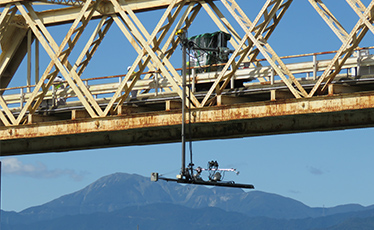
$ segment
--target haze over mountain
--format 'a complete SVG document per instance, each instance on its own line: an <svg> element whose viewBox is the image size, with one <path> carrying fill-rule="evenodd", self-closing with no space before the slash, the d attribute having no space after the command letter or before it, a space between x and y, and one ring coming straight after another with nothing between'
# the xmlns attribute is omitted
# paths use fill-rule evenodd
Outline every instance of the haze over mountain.
<svg viewBox="0 0 374 230"><path fill-rule="evenodd" d="M81 190L61 197L45 204L26 209L18 213L12 212L2 212L2 229L59 229L59 226L63 226L67 229L124 229L123 226L135 227L139 224L144 227L154 226L146 229L169 229L176 224L179 229L199 229L216 226L216 229L224 229L236 225L235 229L249 229L245 226L256 226L260 229L343 229L338 226L346 222L345 226L351 224L364 223L371 227L374 226L374 206L366 207L354 204L338 206L333 208L311 208L295 200L277 195L258 191L247 192L236 188L210 188L190 185L186 186L171 182L151 182L149 178L133 174L118 173L103 177Z"/></svg>

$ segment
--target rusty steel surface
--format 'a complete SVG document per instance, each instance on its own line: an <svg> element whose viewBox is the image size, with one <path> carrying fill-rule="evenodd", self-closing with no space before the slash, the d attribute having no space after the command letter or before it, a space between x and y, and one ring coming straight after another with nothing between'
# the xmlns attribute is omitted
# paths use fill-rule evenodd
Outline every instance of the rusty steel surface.
<svg viewBox="0 0 374 230"><path fill-rule="evenodd" d="M221 138L230 138L287 133L342 129L374 126L374 92L367 92L333 96L324 96L309 98L280 100L273 102L260 102L219 106L192 110L192 136L194 140L203 140ZM63 151L81 149L150 144L159 143L178 142L180 138L181 111L179 109L166 112L153 112L103 118L46 122L28 125L9 127L1 126L0 131L2 154L7 155L56 151Z"/></svg>
<svg viewBox="0 0 374 230"><path fill-rule="evenodd" d="M0 23L3 34L0 38L1 47L0 64L0 147L3 155L23 154L160 143L176 142L180 140L182 114L179 108L185 98L184 89L188 92L188 102L184 104L193 107L191 122L193 140L201 140L340 129L373 126L374 75L371 69L374 65L374 56L368 51L374 47L360 48L360 43L369 31L374 33L373 19L374 0L366 7L357 8L350 0L346 0L359 18L351 33L347 33L321 0L308 0L337 36L342 43L338 51L279 56L268 41L293 1L289 0L268 0L262 2L263 7L254 15L248 15L252 11L243 10L235 0L129 0L125 1L109 0L104 1L88 0L48 0L34 1L0 0ZM181 86L183 81L179 69L174 66L174 54L182 40L176 31L188 31L201 11L207 13L218 29L231 35L228 48L231 54L224 63L209 65L220 71L206 71L192 68L192 88ZM125 75L123 70L98 77L84 75L84 71L95 63L92 59L103 42L112 27L116 27L125 39L111 45L115 47L126 45L135 53ZM143 25L142 13L157 11L162 15L156 25L148 28L148 21ZM13 79L26 79L27 86L9 85ZM55 4L50 8L40 8L39 2ZM62 77L63 87L56 87L55 79ZM139 108L129 112L122 112L132 104ZM60 27L71 28L63 33L53 33ZM35 80L32 80L31 64L35 64ZM39 49L48 54L39 60ZM27 56L27 69L23 69L22 61ZM316 55L335 56L326 60ZM58 100L67 102L58 107ZM22 71L28 74L18 77ZM35 50L35 56L30 54ZM309 56L311 60L303 59Z"/></svg>

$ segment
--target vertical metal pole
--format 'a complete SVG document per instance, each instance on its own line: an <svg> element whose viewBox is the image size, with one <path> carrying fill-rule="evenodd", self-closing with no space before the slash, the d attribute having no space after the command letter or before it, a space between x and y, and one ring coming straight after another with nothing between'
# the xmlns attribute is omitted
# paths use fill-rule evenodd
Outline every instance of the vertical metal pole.
<svg viewBox="0 0 374 230"><path fill-rule="evenodd" d="M194 68L193 67L191 72L192 74L193 79L192 77L192 92L196 92L196 83L195 85L196 77L196 69Z"/></svg>
<svg viewBox="0 0 374 230"><path fill-rule="evenodd" d="M233 76L232 77L230 81L230 88L233 89L234 89L235 83L235 75Z"/></svg>
<svg viewBox="0 0 374 230"><path fill-rule="evenodd" d="M318 62L317 64L317 59L316 55L313 55L313 80L316 80L317 78L317 68Z"/></svg>
<svg viewBox="0 0 374 230"><path fill-rule="evenodd" d="M355 52L357 52L357 66L356 77L359 76L361 76L361 51L359 50Z"/></svg>
<svg viewBox="0 0 374 230"><path fill-rule="evenodd" d="M56 89L54 84L52 87L52 105L54 108L57 104Z"/></svg>
<svg viewBox="0 0 374 230"><path fill-rule="evenodd" d="M35 40L35 83L36 85L39 81L39 42L36 38Z"/></svg>
<svg viewBox="0 0 374 230"><path fill-rule="evenodd" d="M21 88L20 91L20 109L23 109L24 99L25 98L24 95L23 88Z"/></svg>
<svg viewBox="0 0 374 230"><path fill-rule="evenodd" d="M31 34L31 30L29 30L27 36L27 86L31 86ZM30 88L28 87L27 90L27 92L30 92Z"/></svg>
<svg viewBox="0 0 374 230"><path fill-rule="evenodd" d="M159 86L159 74L157 71L155 74L155 92L156 96L158 96Z"/></svg>
<svg viewBox="0 0 374 230"><path fill-rule="evenodd" d="M186 38L185 32L183 32L181 41L182 41L182 88L182 114L182 125L181 129L182 147L182 164L181 171L182 175L186 175L186 159L185 152L186 148L185 139L185 119L186 121L185 115L186 95L186 68L187 70L186 61L186 48L184 43Z"/></svg>

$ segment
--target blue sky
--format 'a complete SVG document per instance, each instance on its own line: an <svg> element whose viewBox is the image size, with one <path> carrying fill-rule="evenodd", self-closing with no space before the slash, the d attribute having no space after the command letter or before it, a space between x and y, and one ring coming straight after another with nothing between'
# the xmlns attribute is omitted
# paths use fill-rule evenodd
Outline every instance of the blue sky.
<svg viewBox="0 0 374 230"><path fill-rule="evenodd" d="M293 198L313 207L329 207L350 203L357 203L365 206L374 204L374 178L372 139L374 128L268 136L236 139L193 142L194 161L196 165L205 166L209 160L217 160L222 167L235 167L241 172L239 176L227 174L225 179L245 183L253 183L257 190L273 193ZM180 172L180 160L181 145L177 143L157 145L138 146L28 155L13 157L2 157L3 166L2 185L2 209L20 211L28 207L42 204L65 194L77 191L101 177L116 172L134 173L146 176L155 171L162 173L166 176L173 177ZM281 56L335 50L339 49L341 43L306 0L295 0L269 41L274 50ZM125 38L120 33L117 27L113 25L108 35L84 74L84 77L96 77L123 73L135 58L133 48L127 45ZM335 1L326 1L327 5L344 26L349 33L358 18L344 0L337 6ZM205 24L195 22L189 32L190 36L205 32L213 32L218 30L203 12L196 20ZM236 0L250 18L254 19L264 1ZM156 12L152 14L141 14L138 18L151 30L160 14ZM24 73L20 69L11 86L21 86L26 82ZM360 47L373 46L373 35L369 32ZM177 67L181 60L176 56L171 60ZM59 42L59 29L55 29L55 39ZM368 0L363 4L368 5Z"/></svg>

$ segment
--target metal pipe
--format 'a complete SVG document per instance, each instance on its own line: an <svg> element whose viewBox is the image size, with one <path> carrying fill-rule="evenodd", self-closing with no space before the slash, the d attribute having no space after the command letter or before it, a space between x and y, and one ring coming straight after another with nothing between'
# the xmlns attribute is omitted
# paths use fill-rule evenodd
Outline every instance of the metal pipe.
<svg viewBox="0 0 374 230"><path fill-rule="evenodd" d="M27 86L30 86L31 84L31 41L32 37L31 30L29 30L27 36ZM30 88L27 88L27 92L30 92Z"/></svg>
<svg viewBox="0 0 374 230"><path fill-rule="evenodd" d="M316 65L318 65L317 60L317 56L315 55L313 55L313 80L316 80L317 78L317 70L318 66Z"/></svg>
<svg viewBox="0 0 374 230"><path fill-rule="evenodd" d="M235 73L230 80L230 88L233 89L235 88Z"/></svg>
<svg viewBox="0 0 374 230"><path fill-rule="evenodd" d="M357 52L357 66L356 77L359 76L361 76L361 51L359 50L355 52Z"/></svg>
<svg viewBox="0 0 374 230"><path fill-rule="evenodd" d="M190 70L192 73L192 85L191 83L192 87L192 92L194 92L195 94L196 90L196 69L194 68L192 68L192 72L190 68Z"/></svg>
<svg viewBox="0 0 374 230"><path fill-rule="evenodd" d="M20 91L20 108L23 109L24 99L24 95L23 88L21 88Z"/></svg>
<svg viewBox="0 0 374 230"><path fill-rule="evenodd" d="M182 153L182 160L181 175L186 175L186 159L185 152L186 148L185 137L185 119L186 121L185 115L186 95L186 68L187 70L186 61L186 48L182 39L181 38L182 44L182 92L182 125L181 129ZM185 34L184 32L180 35L185 39Z"/></svg>
<svg viewBox="0 0 374 230"><path fill-rule="evenodd" d="M39 42L36 38L35 41L35 68L35 83L36 85L39 81Z"/></svg>
<svg viewBox="0 0 374 230"><path fill-rule="evenodd" d="M159 74L157 71L155 74L155 95L158 96L159 86Z"/></svg>

